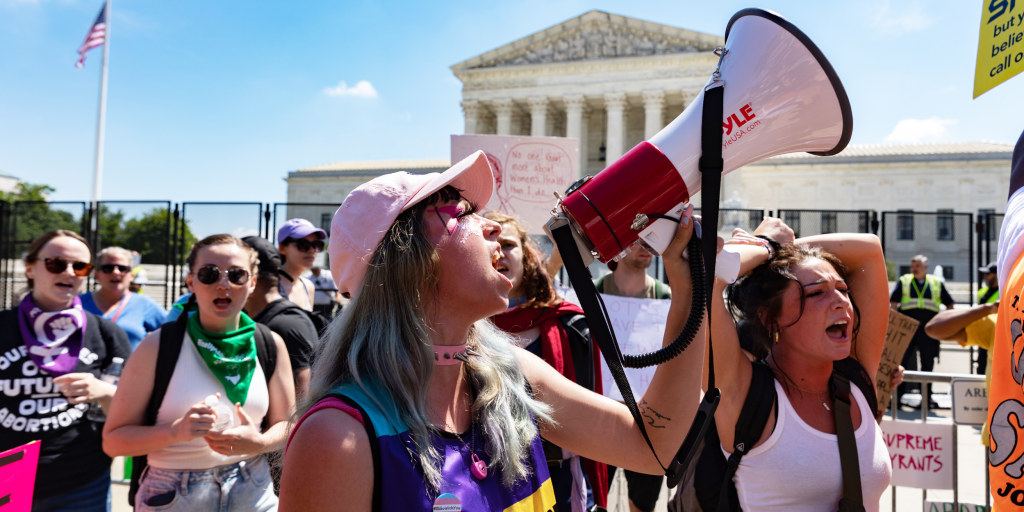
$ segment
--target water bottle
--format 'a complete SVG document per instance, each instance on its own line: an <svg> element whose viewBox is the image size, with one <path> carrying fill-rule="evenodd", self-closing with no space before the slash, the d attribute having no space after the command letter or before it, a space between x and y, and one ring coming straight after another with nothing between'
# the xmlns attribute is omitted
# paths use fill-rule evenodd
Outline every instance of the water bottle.
<svg viewBox="0 0 1024 512"><path fill-rule="evenodd" d="M103 381L117 386L123 369L124 359L120 357L113 357L109 366L102 372L100 379Z"/></svg>
<svg viewBox="0 0 1024 512"><path fill-rule="evenodd" d="M110 364L102 372L100 376L101 381L117 386L123 369L124 362L124 358L118 357L113 357ZM87 413L87 418L95 422L105 422L106 416L101 406L97 403L91 403Z"/></svg>
<svg viewBox="0 0 1024 512"><path fill-rule="evenodd" d="M228 404L220 400L217 395L209 395L204 399L204 403L214 409L215 415L215 421L210 431L219 432L231 427L233 424L233 416L231 408Z"/></svg>

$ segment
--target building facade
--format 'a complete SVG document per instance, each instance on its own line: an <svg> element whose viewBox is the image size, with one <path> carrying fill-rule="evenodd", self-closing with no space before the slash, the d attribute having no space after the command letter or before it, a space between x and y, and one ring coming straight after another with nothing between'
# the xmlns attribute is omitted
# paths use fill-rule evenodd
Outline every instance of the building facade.
<svg viewBox="0 0 1024 512"><path fill-rule="evenodd" d="M532 135L572 137L580 140L580 176L598 172L638 143L651 137L684 110L708 81L718 59L713 50L724 43L721 37L598 11L592 11L450 66L463 85L461 106L467 134ZM837 156L819 157L804 153L775 156L733 171L724 177L722 208L752 210L743 226L759 218L758 210L788 215L787 221L798 224L806 234L831 230L864 230L865 215L838 216L835 211L872 212L885 226L886 253L898 270L916 253L925 253L953 279L966 280L978 262L970 259L971 214L1001 212L1004 206L1012 146L1003 144L968 143L954 144L849 146ZM415 160L396 162L344 162L294 171L287 176L289 203L323 203L334 207L289 207L289 216L303 216L322 226L351 189L376 176L394 171L433 172L447 168L448 160ZM796 214L795 210L808 210L819 219L814 226Z"/></svg>

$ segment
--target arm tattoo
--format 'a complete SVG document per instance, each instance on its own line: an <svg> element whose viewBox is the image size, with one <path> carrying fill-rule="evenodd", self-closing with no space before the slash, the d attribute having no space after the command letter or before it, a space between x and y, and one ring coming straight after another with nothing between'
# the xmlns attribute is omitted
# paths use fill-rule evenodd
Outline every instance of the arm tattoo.
<svg viewBox="0 0 1024 512"><path fill-rule="evenodd" d="M642 400L638 405L638 409L646 424L650 427L661 429L666 428L668 423L671 422L671 418L668 417L661 414L649 406L646 400Z"/></svg>

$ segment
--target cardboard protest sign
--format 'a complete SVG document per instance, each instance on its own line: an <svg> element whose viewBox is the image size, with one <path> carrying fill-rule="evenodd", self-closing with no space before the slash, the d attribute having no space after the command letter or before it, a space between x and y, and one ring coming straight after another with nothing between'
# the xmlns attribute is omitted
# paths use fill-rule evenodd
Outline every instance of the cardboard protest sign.
<svg viewBox="0 0 1024 512"><path fill-rule="evenodd" d="M1024 70L1024 9L1016 8L1014 2L987 0L982 0L982 13L980 23L979 41L974 84L974 99Z"/></svg>
<svg viewBox="0 0 1024 512"><path fill-rule="evenodd" d="M609 316L609 321L623 354L634 355L652 352L661 349L670 301L666 300L630 298L601 294ZM624 368L625 372L634 396L638 401L652 381L656 366L645 368ZM601 369L604 396L623 402L621 394L615 385L611 373L602 356ZM570 291L565 299L571 302L578 303L575 293Z"/></svg>
<svg viewBox="0 0 1024 512"><path fill-rule="evenodd" d="M954 468L953 457L956 446L953 440L953 425L948 423L931 423L900 421L884 419L881 426L892 464L892 485L928 489L952 489L954 484Z"/></svg>
<svg viewBox="0 0 1024 512"><path fill-rule="evenodd" d="M453 135L451 139L451 161L456 162L481 149L487 154L495 175L494 192L488 205L477 205L479 211L496 210L519 217L524 223L524 227L532 234L542 234L544 225L551 216L551 210L556 204L555 193L564 194L567 187L577 180L579 144L577 139L555 137L501 136L497 135Z"/></svg>
<svg viewBox="0 0 1024 512"><path fill-rule="evenodd" d="M878 402L879 412L887 409L892 396L891 376L900 364L904 354L920 322L890 308L886 339L878 371L875 377L878 396Z"/></svg>
<svg viewBox="0 0 1024 512"><path fill-rule="evenodd" d="M0 510L7 512L30 512L32 503L34 484L38 462L40 442L36 441L0 453Z"/></svg>

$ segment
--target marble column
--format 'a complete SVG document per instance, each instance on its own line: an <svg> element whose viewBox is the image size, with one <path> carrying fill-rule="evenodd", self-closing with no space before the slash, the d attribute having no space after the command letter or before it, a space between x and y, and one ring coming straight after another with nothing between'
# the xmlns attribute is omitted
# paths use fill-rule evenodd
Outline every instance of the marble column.
<svg viewBox="0 0 1024 512"><path fill-rule="evenodd" d="M618 93L608 93L604 95L605 107L607 115L606 138L606 165L613 162L624 154L625 142L626 135L625 131L626 127L625 118L626 94L620 92Z"/></svg>
<svg viewBox="0 0 1024 512"><path fill-rule="evenodd" d="M589 150L587 143L588 136L586 119L587 109L585 97L581 94L564 96L564 100L566 108L566 136L570 138L576 138L579 142L579 156L578 175L581 176L587 174Z"/></svg>
<svg viewBox="0 0 1024 512"><path fill-rule="evenodd" d="M664 92L659 90L654 90L650 91L644 91L642 94L645 116L645 122L644 139L648 140L663 128Z"/></svg>
<svg viewBox="0 0 1024 512"><path fill-rule="evenodd" d="M473 100L462 101L461 105L464 111L465 123L464 134L475 134L479 133L480 127L480 120L483 108L479 101Z"/></svg>
<svg viewBox="0 0 1024 512"><path fill-rule="evenodd" d="M531 136L547 136L548 99L545 97L532 97L527 100L530 107L531 123Z"/></svg>
<svg viewBox="0 0 1024 512"><path fill-rule="evenodd" d="M513 111L515 107L513 100L509 98L503 98L494 101L493 105L496 116L496 121L497 127L496 131L498 135L511 135L511 124Z"/></svg>

